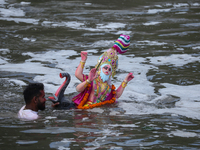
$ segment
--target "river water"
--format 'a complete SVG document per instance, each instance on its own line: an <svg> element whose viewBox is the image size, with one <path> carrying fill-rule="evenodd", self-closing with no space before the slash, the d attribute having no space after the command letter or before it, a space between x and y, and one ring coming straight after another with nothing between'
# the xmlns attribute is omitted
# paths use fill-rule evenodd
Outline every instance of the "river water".
<svg viewBox="0 0 200 150"><path fill-rule="evenodd" d="M200 148L200 29L200 2L196 0L145 0L83 0L79 1L53 0L0 0L0 127L0 149L4 150L51 149L63 150L76 149L92 150L99 149L120 150L127 149L181 149L194 150ZM22 93L25 85L31 82L42 82L45 86L46 97L52 96L63 81L59 76L59 72L68 72L71 76L71 81L65 92L66 97L70 98L77 94L75 87L80 82L75 76L75 71L81 59L80 52L84 50L88 52L88 58L84 72L86 75L95 66L98 56L112 46L121 33L131 36L131 44L129 50L124 54L119 55L119 64L116 76L112 81L117 88L129 72L133 72L135 78L129 83L122 96L118 99L116 104L88 110L55 110L51 108L51 101L46 101L46 110L39 112L40 119L33 121L22 121L17 118L17 112L24 104Z"/></svg>

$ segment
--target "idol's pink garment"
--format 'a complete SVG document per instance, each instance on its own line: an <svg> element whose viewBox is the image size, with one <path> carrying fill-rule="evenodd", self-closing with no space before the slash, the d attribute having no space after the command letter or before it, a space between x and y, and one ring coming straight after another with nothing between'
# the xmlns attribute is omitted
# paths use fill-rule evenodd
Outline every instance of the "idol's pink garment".
<svg viewBox="0 0 200 150"><path fill-rule="evenodd" d="M77 106L80 104L84 97L86 93L89 93L90 96L92 90L93 84L93 80L91 83L91 86L88 91L88 88L85 88L85 90L77 95L78 96L73 97L72 100ZM106 98L104 101L112 99L112 97L114 96L111 91L110 93ZM88 76L87 75L83 75L83 82L88 79ZM95 102L96 104L96 99Z"/></svg>

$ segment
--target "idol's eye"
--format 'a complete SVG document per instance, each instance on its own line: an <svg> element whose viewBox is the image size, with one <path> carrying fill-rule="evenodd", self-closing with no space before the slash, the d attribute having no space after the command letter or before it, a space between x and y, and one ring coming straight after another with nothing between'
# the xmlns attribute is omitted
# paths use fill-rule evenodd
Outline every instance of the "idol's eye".
<svg viewBox="0 0 200 150"><path fill-rule="evenodd" d="M108 71L111 71L111 68L106 66L104 67L103 67L106 71L108 68Z"/></svg>
<svg viewBox="0 0 200 150"><path fill-rule="evenodd" d="M108 68L109 67L105 66L104 69L107 70Z"/></svg>

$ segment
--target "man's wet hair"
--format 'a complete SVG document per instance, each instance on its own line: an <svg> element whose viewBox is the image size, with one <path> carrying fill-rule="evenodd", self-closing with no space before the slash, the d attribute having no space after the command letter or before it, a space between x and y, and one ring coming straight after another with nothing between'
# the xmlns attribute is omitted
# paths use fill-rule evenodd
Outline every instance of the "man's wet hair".
<svg viewBox="0 0 200 150"><path fill-rule="evenodd" d="M28 85L23 92L25 102L27 103L25 104L30 104L32 99L33 99L34 96L38 96L39 97L41 93L41 90L44 90L44 86L43 83L32 83L28 84Z"/></svg>

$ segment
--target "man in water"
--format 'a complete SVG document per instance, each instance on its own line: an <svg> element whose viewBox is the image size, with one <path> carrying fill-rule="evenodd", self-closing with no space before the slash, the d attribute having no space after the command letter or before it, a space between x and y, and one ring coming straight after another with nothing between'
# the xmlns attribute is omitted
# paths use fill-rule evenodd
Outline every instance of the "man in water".
<svg viewBox="0 0 200 150"><path fill-rule="evenodd" d="M98 62L95 68L91 69L89 76L83 74L83 71L85 63L87 59L87 52L81 52L81 61L77 69L76 70L75 75L82 83L79 84L76 88L77 92L82 92L76 96L72 99L76 105L78 109L85 109L97 107L108 103L110 104L115 102L116 98L119 98L122 94L128 82L134 78L133 74L129 73L125 78L122 83L118 88L119 89L115 90L115 86L111 84L111 76L114 77L118 64L118 59L117 52L121 54L126 52L130 44L130 37L126 35L121 35L115 43L114 46L107 51L105 52L99 57Z"/></svg>
<svg viewBox="0 0 200 150"><path fill-rule="evenodd" d="M24 98L26 105L25 105L19 110L18 114L18 118L28 120L33 120L38 119L38 110L45 110L45 103L46 101L45 96L44 87L43 83L30 83L25 89L23 93L24 97Z"/></svg>

